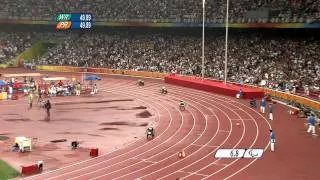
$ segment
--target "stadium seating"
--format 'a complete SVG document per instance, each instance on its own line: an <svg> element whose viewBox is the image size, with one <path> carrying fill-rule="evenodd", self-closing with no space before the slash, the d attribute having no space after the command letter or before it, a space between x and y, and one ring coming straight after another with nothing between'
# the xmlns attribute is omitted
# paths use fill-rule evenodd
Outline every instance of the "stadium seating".
<svg viewBox="0 0 320 180"><path fill-rule="evenodd" d="M54 46L49 48L47 53L42 57L35 59L36 64L45 65L66 65L83 67L86 63L91 67L103 67L114 69L168 73L175 71L179 74L199 76L201 72L201 39L199 36L184 34L175 34L163 32L141 33L133 31L121 31L117 32L99 33L94 34L90 33L84 34L80 36L75 33L70 34L48 33L31 34L29 33L12 33L4 33L0 34L0 38L7 40L1 44L2 50L6 52L9 47L27 47L37 40L46 39L49 37L58 43ZM240 83L259 85L262 80L266 82L263 86L273 89L284 90L292 90L295 84L297 94L305 91L305 84L309 86L311 97L316 100L319 100L320 74L320 63L318 59L320 52L316 50L320 48L320 42L312 36L305 38L301 38L292 36L270 35L264 33L247 31L244 30L239 32L230 32L229 37L228 80ZM207 33L205 44L205 76L217 79L224 79L224 32ZM14 54L18 54L19 50L8 56L2 57L2 62L9 61ZM16 37L20 37L18 41Z"/></svg>
<svg viewBox="0 0 320 180"><path fill-rule="evenodd" d="M165 0L161 1L155 0L147 0L149 1L139 0L130 1L124 0L70 0L67 1L63 0L27 0L17 0L13 1L9 0L2 0L0 7L0 18L46 20L54 20L57 13L66 12L89 12L93 13L96 20L111 21L137 21L160 22L182 22L186 23L202 21L202 1L186 0ZM230 1L229 9L231 22L239 23L244 22L273 22L277 23L282 22L286 23L291 22L310 22L319 21L319 1L311 0L250 0L245 0L241 1ZM209 22L216 23L223 23L226 11L226 0L206 0L206 18Z"/></svg>

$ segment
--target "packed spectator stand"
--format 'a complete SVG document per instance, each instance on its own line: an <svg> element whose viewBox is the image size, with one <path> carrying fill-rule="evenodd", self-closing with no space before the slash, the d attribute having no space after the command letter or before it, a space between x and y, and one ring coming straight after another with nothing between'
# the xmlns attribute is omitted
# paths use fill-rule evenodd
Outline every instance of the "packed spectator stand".
<svg viewBox="0 0 320 180"><path fill-rule="evenodd" d="M103 67L115 69L131 69L139 71L149 71L169 73L174 71L181 74L200 76L201 72L201 37L193 35L179 35L162 32L148 33L143 33L120 31L119 32L74 34L46 34L44 33L37 35L33 33L35 39L49 38L56 39L57 44L49 49L45 55L37 59L31 60L38 64L81 66L88 65L91 67ZM298 93L310 95L317 99L318 94L313 91L319 91L320 83L320 63L319 59L320 55L318 50L320 43L318 39L306 38L271 37L258 33L244 33L231 33L229 38L228 67L228 80L242 83L246 83L266 86L270 88L277 88L283 90L290 90ZM206 35L205 48L205 76L223 80L224 74L224 49L225 37L222 31ZM0 38L6 38L6 43L1 45L6 53L9 47L26 47L30 46L30 39L29 35L24 35L16 36L12 33L7 34L3 33ZM14 54L3 53L2 61L9 60ZM21 38L17 42L16 37ZM18 55L19 51L13 51Z"/></svg>
<svg viewBox="0 0 320 180"><path fill-rule="evenodd" d="M17 54L22 52L28 47L30 47L33 39L31 38L30 34L20 33L8 33L0 32L0 63L4 63L9 59L14 59Z"/></svg>
<svg viewBox="0 0 320 180"><path fill-rule="evenodd" d="M188 36L160 33L142 34L138 34L123 32L118 32L111 34L85 34L79 37L67 37L65 41L50 49L48 54L41 59L39 63L44 64L73 65L82 66L87 63L91 66L96 67L106 67L116 69L130 69L150 71L165 72L178 71L182 74L199 75L201 71L201 39L197 36ZM307 39L295 39L262 37L262 35L245 33L241 35L237 34L231 34L229 41L229 74L230 80L248 83L257 83L266 78L272 81L280 79L290 81L299 80L303 80L303 85L315 86L320 87L320 63L318 59L320 55L317 49L320 44L319 40ZM223 79L224 44L225 42L224 35L215 33L215 36L206 36L205 50L206 76L219 79Z"/></svg>
<svg viewBox="0 0 320 180"><path fill-rule="evenodd" d="M15 0L2 0L0 6L0 19L23 19L46 20L54 20L57 13L66 12L90 12L94 14L95 20L106 21L137 21L160 22L177 22L179 23L202 22L202 0L161 0L150 0L146 1L142 0L70 0ZM319 22L320 14L320 1L316 0L243 0L239 1L230 1L229 10L231 23L254 22L308 22ZM222 23L225 21L226 7L226 0L206 0L206 18L208 23Z"/></svg>
<svg viewBox="0 0 320 180"><path fill-rule="evenodd" d="M127 69L163 72L167 73L175 71L181 74L200 75L201 69L201 37L184 34L169 34L164 32L135 34L136 32L126 32L74 34L52 33L10 33L0 32L0 63L5 63L14 58L37 41L45 39L55 40L56 45L48 49L46 55L30 60L39 64L82 66L86 64L95 67L104 67L116 69ZM231 33L229 38L228 73L228 80L243 83L255 84L283 90L290 90L294 92L309 95L318 100L318 94L320 83L319 39L311 37L305 38L282 37L278 36L268 37L258 33ZM13 1L3 0L0 5L0 19L53 20L58 12L92 12L96 21L134 21L155 22L198 23L202 22L202 1L183 0L147 1L137 0L133 1L117 0L58 0L54 1L46 0L17 0ZM320 22L320 1L314 0L243 0L241 1L230 1L229 16L231 23L259 22L264 23L270 22L277 23L301 22L305 23ZM205 48L205 76L223 80L224 72L224 49L225 37L222 31L206 35ZM206 0L206 23L225 23L226 0Z"/></svg>

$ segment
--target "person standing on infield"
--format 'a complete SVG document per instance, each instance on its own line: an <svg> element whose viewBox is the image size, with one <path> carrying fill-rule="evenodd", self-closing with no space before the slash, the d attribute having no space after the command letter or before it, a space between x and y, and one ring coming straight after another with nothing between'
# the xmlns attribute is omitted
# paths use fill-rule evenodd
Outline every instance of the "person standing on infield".
<svg viewBox="0 0 320 180"><path fill-rule="evenodd" d="M269 120L273 120L273 107L271 103L269 105Z"/></svg>
<svg viewBox="0 0 320 180"><path fill-rule="evenodd" d="M260 110L261 113L265 113L266 101L266 100L264 96L261 101Z"/></svg>
<svg viewBox="0 0 320 180"><path fill-rule="evenodd" d="M78 84L76 86L76 96L80 96L81 90L81 85L79 81Z"/></svg>
<svg viewBox="0 0 320 180"><path fill-rule="evenodd" d="M29 108L30 110L32 108L33 100L33 94L30 90L28 98Z"/></svg>
<svg viewBox="0 0 320 180"><path fill-rule="evenodd" d="M316 119L314 115L315 114L311 114L308 118L307 121L308 119L308 127L309 125L307 132L310 133L312 132L312 135L315 135L315 129L316 123Z"/></svg>
<svg viewBox="0 0 320 180"><path fill-rule="evenodd" d="M40 88L39 87L37 91L38 93L38 99L37 104L40 103L40 106L43 100L42 97L42 93Z"/></svg>
<svg viewBox="0 0 320 180"><path fill-rule="evenodd" d="M276 137L274 132L272 131L274 130L270 130L270 147L272 152L276 151L275 150Z"/></svg>
<svg viewBox="0 0 320 180"><path fill-rule="evenodd" d="M51 104L49 100L47 100L47 101L44 106L44 107L46 110L47 115L46 120L50 120L50 114Z"/></svg>
<svg viewBox="0 0 320 180"><path fill-rule="evenodd" d="M94 94L98 94L98 89L97 84L94 84L93 86L93 90Z"/></svg>

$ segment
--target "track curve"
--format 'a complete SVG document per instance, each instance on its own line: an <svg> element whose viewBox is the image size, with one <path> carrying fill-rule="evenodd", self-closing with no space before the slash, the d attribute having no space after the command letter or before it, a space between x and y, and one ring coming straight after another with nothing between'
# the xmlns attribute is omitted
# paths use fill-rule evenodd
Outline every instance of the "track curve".
<svg viewBox="0 0 320 180"><path fill-rule="evenodd" d="M140 87L136 85L136 79L132 78L116 78L107 76L100 84L100 94L113 93L134 98L147 104L155 110L160 123L156 128L156 138L148 142L144 139L140 139L122 149L82 162L59 169L34 176L29 177L25 179L132 179L140 178L143 179L174 179L178 177L182 179L224 179L233 177L236 174L243 171L256 160L251 159L215 159L213 156L215 151L220 148L262 148L266 149L269 145L268 136L268 131L271 127L265 118L256 111L233 99L197 90L169 85L165 85L168 89L169 93L165 95L158 93L162 85L163 87L163 82L158 80L145 80L145 87ZM182 112L178 108L179 99L187 102L187 110ZM177 153L184 148L187 155L183 160L178 158ZM241 123L240 127L234 124Z"/></svg>

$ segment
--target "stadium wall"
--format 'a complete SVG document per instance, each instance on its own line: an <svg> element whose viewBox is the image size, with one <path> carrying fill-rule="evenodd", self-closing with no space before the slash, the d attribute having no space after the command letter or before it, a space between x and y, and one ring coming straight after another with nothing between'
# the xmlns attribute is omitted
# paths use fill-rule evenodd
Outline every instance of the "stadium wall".
<svg viewBox="0 0 320 180"><path fill-rule="evenodd" d="M320 112L320 102L318 102L308 98L296 95L284 92L272 90L272 89L265 88L251 85L245 84L244 87L253 87L262 89L265 95L270 95L270 96L278 98L283 100L290 101L294 101L297 103L299 103L310 107ZM228 83L232 83L234 82L230 82Z"/></svg>
<svg viewBox="0 0 320 180"><path fill-rule="evenodd" d="M296 95L284 92L272 90L273 89L264 88L256 86L250 85L246 84L248 85L244 85L244 87L253 87L262 89L265 95L269 95L273 97L279 98L280 99L288 101L294 101L297 103L299 103L310 107L320 112L320 102L318 102L308 98ZM228 82L231 83L233 82Z"/></svg>
<svg viewBox="0 0 320 180"><path fill-rule="evenodd" d="M42 71L48 71L67 72L71 72L90 73L104 74L117 75L135 76L140 77L158 78L163 79L168 75L164 73L151 72L143 71L122 70L115 69L99 68L85 68L81 67L63 66L37 66L36 69Z"/></svg>
<svg viewBox="0 0 320 180"><path fill-rule="evenodd" d="M308 106L318 111L320 111L320 102L315 101L308 98L307 98L300 96L295 95L284 92L276 91L270 89L262 88L265 94L268 94L275 97L286 100L290 101L294 101L301 104Z"/></svg>
<svg viewBox="0 0 320 180"><path fill-rule="evenodd" d="M141 77L158 78L163 79L168 76L168 74L162 73L150 72L142 71L120 70L113 69L99 68L86 68L67 66L37 66L37 70L44 71L66 72L85 73L109 74L118 75L134 76ZM303 97L283 92L276 91L269 89L258 87L260 88L265 92L263 93L282 99L290 101L294 101L298 103L303 104L312 108L316 110L320 111L320 103L316 101ZM245 85L245 87L253 87L250 85Z"/></svg>
<svg viewBox="0 0 320 180"><path fill-rule="evenodd" d="M6 64L0 64L0 68L7 68L9 66Z"/></svg>
<svg viewBox="0 0 320 180"><path fill-rule="evenodd" d="M173 74L168 75L170 76L165 77L165 83L177 85L194 89L197 89L205 91L229 96L234 97L238 94L240 90L242 90L244 99L259 98L263 98L264 94L263 90L260 89L255 87L245 87L231 82L226 85L221 81L216 80L212 79L203 79L192 76L184 76Z"/></svg>

